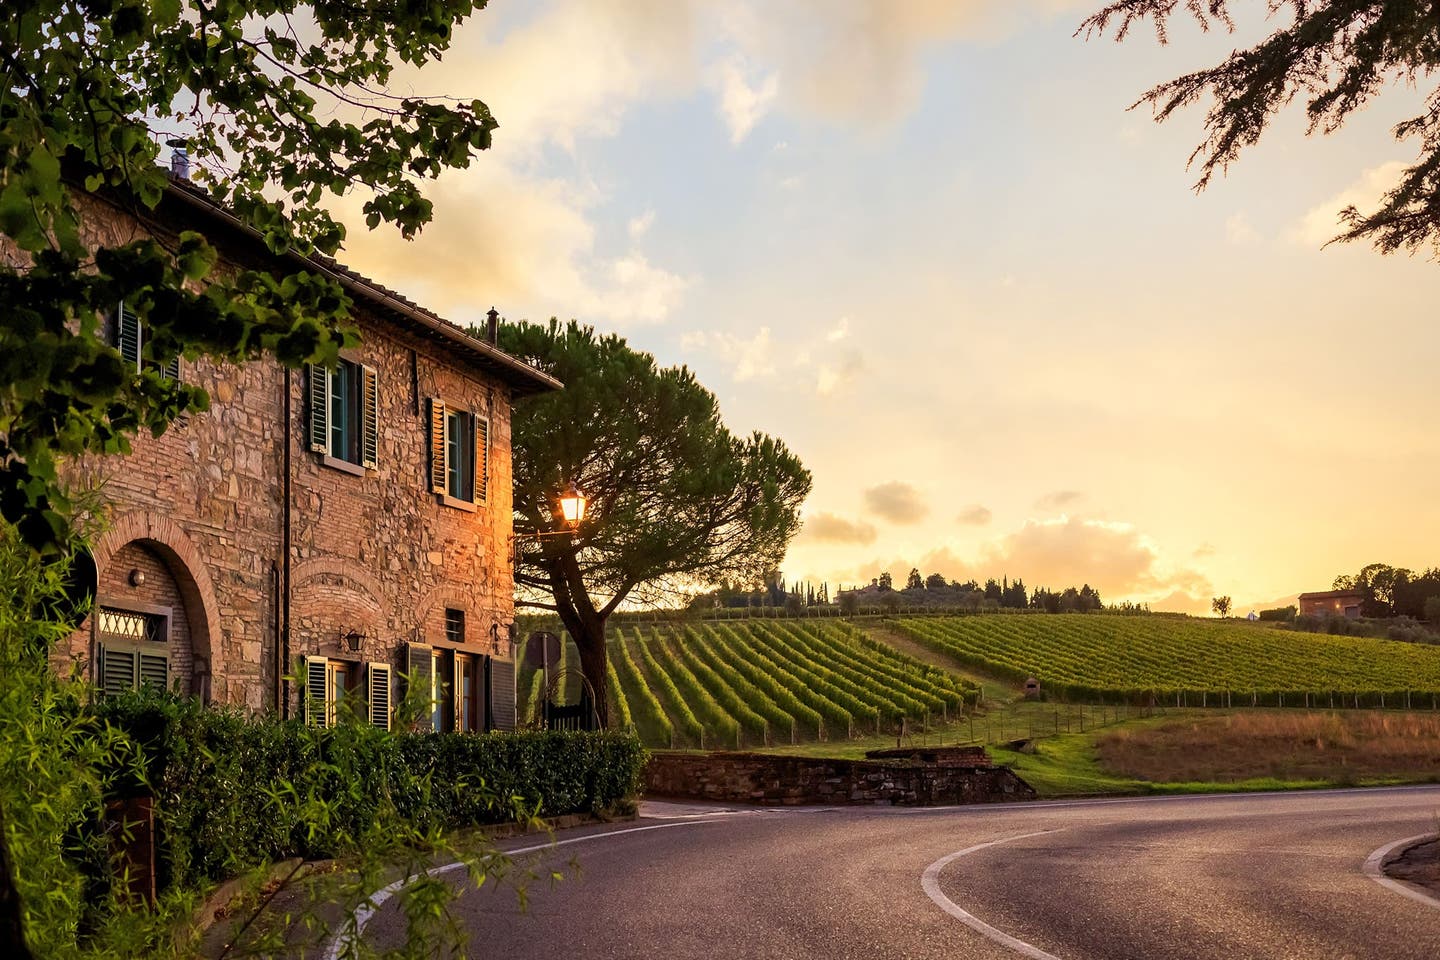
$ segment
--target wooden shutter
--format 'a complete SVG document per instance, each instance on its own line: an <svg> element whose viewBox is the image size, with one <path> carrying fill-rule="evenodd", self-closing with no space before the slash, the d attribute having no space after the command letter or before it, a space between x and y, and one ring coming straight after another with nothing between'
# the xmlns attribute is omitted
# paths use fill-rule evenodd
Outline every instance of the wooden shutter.
<svg viewBox="0 0 1440 960"><path fill-rule="evenodd" d="M378 376L375 368L367 366L360 366L361 378L361 465L368 469L376 469L378 462Z"/></svg>
<svg viewBox="0 0 1440 960"><path fill-rule="evenodd" d="M514 661L490 657L489 662L489 706L488 711L493 729L511 731L515 730L516 720L516 710L515 665Z"/></svg>
<svg viewBox="0 0 1440 960"><path fill-rule="evenodd" d="M463 704L464 692L462 670L464 658L458 654L452 654L451 665L451 683L450 694L453 722L451 726L453 731L465 731Z"/></svg>
<svg viewBox="0 0 1440 960"><path fill-rule="evenodd" d="M405 673L407 710L415 710L417 703L423 702L425 707L423 724L430 725L435 703L432 689L434 684L432 655L433 651L429 644L406 643Z"/></svg>
<svg viewBox="0 0 1440 960"><path fill-rule="evenodd" d="M137 372L141 369L142 336L139 318L122 300L118 305L116 316L116 340L115 345L121 353L123 359L134 367Z"/></svg>
<svg viewBox="0 0 1440 960"><path fill-rule="evenodd" d="M138 652L133 649L106 644L100 647L100 675L99 682L101 691L104 696L117 695L136 688L137 684L136 670L138 663Z"/></svg>
<svg viewBox="0 0 1440 960"><path fill-rule="evenodd" d="M445 433L446 425L446 408L442 399L430 398L430 483L432 492L444 495L447 491L447 474Z"/></svg>
<svg viewBox="0 0 1440 960"><path fill-rule="evenodd" d="M138 654L138 685L151 685L163 690L168 689L169 678L168 669L169 654L167 650L141 650Z"/></svg>
<svg viewBox="0 0 1440 960"><path fill-rule="evenodd" d="M369 721L373 726L388 730L391 724L391 689L392 670L390 665L382 663L367 663L367 694Z"/></svg>
<svg viewBox="0 0 1440 960"><path fill-rule="evenodd" d="M326 689L327 683L327 660L323 657L308 657L304 658L305 668L305 678L303 690L304 698L304 720L307 725L323 727L328 726L327 717Z"/></svg>
<svg viewBox="0 0 1440 960"><path fill-rule="evenodd" d="M323 367L316 365L307 365L307 374L310 450L323 454L328 452L328 432L329 372Z"/></svg>
<svg viewBox="0 0 1440 960"><path fill-rule="evenodd" d="M172 380L178 380L180 377L180 358L177 356L170 361L166 366L163 371L164 376Z"/></svg>
<svg viewBox="0 0 1440 960"><path fill-rule="evenodd" d="M475 423L475 439L474 468L472 476L472 501L478 504L486 504L488 495L489 439L490 426L488 417L476 415L474 419Z"/></svg>

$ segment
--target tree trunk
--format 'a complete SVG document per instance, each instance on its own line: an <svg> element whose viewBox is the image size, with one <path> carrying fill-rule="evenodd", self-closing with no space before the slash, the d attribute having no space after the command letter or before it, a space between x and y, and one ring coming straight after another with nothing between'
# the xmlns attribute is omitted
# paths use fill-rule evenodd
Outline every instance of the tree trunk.
<svg viewBox="0 0 1440 960"><path fill-rule="evenodd" d="M608 710L608 692L607 649L605 639L605 621L597 619L590 624L586 624L582 633L578 635L572 633L579 651L582 672L595 694L596 700L594 706L601 729L608 729L610 725Z"/></svg>
<svg viewBox="0 0 1440 960"><path fill-rule="evenodd" d="M8 853L4 829L3 811L0 811L0 955L15 960L31 960L32 956L26 943L23 927L23 915L21 901L13 880L13 872Z"/></svg>
<svg viewBox="0 0 1440 960"><path fill-rule="evenodd" d="M563 554L552 559L547 569L558 614L567 631L576 644L581 661L582 673L595 695L594 709L601 729L609 728L608 700L607 655L605 639L605 626L609 615L596 609L584 587L575 556L571 554Z"/></svg>

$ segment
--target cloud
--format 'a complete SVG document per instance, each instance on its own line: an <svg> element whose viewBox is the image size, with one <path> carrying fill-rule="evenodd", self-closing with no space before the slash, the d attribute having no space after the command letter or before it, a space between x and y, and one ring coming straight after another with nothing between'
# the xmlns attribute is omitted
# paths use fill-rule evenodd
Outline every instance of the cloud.
<svg viewBox="0 0 1440 960"><path fill-rule="evenodd" d="M507 304L523 304L542 312L618 325L663 322L678 308L692 280L652 263L638 248L608 256L596 249L595 229L587 214L600 200L595 191L557 179L537 179L499 164L477 164L466 170L453 172L426 188L437 213L418 240L409 243L390 230L351 230L342 259L357 270L399 287L415 300L457 322L478 322L492 302L508 315ZM336 213L353 224L362 220L359 209L364 199L356 192L337 203Z"/></svg>
<svg viewBox="0 0 1440 960"><path fill-rule="evenodd" d="M778 76L772 73L760 78L753 86L747 77L747 70L743 59L737 56L729 58L719 65L711 85L718 92L720 112L726 123L732 144L739 144L745 139L757 123L771 108L779 91Z"/></svg>
<svg viewBox="0 0 1440 960"><path fill-rule="evenodd" d="M772 376L776 371L774 360L776 352L771 339L771 330L767 327L761 327L750 339L742 338L726 332L695 331L684 334L681 340L682 349L693 351L704 351L718 356L733 364L732 378L737 382Z"/></svg>
<svg viewBox="0 0 1440 960"><path fill-rule="evenodd" d="M1228 218L1225 225L1227 239L1230 244L1241 246L1250 246L1256 244L1261 238L1259 233L1250 223L1245 214L1237 213Z"/></svg>
<svg viewBox="0 0 1440 960"><path fill-rule="evenodd" d="M899 480L875 486L864 491L864 502L869 510L884 519L896 524L908 525L917 523L928 514L928 508L917 489Z"/></svg>
<svg viewBox="0 0 1440 960"><path fill-rule="evenodd" d="M1038 509L1047 510L1059 509L1081 500L1084 496L1083 492L1074 490L1059 490L1044 494L1035 501L1035 505Z"/></svg>
<svg viewBox="0 0 1440 960"><path fill-rule="evenodd" d="M1195 548L1191 556L1196 559L1201 559L1213 556L1216 552L1216 547L1212 544L1208 542L1204 542Z"/></svg>
<svg viewBox="0 0 1440 960"><path fill-rule="evenodd" d="M1339 214L1342 210L1352 205L1363 212L1376 210L1382 196L1399 183L1407 164L1400 161L1392 161L1364 171L1358 180L1334 196L1311 208L1289 232L1290 241L1309 247L1324 246L1340 232Z"/></svg>
<svg viewBox="0 0 1440 960"><path fill-rule="evenodd" d="M841 317L835 327L828 331L825 336L825 340L830 343L837 343L847 338L850 331L850 322L848 317Z"/></svg>
<svg viewBox="0 0 1440 960"><path fill-rule="evenodd" d="M992 512L986 507L979 505L973 505L963 509L956 519L959 524L971 526L980 526L987 525L992 520Z"/></svg>
<svg viewBox="0 0 1440 960"><path fill-rule="evenodd" d="M647 210L646 212L630 219L627 225L627 232L631 242L637 242L646 235L653 224L656 216L654 210Z"/></svg>
<svg viewBox="0 0 1440 960"><path fill-rule="evenodd" d="M650 225L648 212L630 221L629 249L606 249L597 239L597 223L609 199L580 162L585 141L617 137L628 113L640 104L678 101L709 88L734 141L740 142L766 113L780 109L849 126L887 126L912 109L921 85L924 52L957 36L979 36L1014 19L1000 0L837 0L819 17L811 6L762 4L755 0L554 0L506 17L478 14L461 26L447 55L420 68L398 63L389 86L398 95L482 96L500 123L491 148L466 170L450 170L424 188L438 215L416 240L408 243L393 230L365 231L359 191L334 203L336 214L352 228L341 257L349 266L399 289L457 322L479 322L492 302L512 316L572 316L614 326L661 322L674 315L697 278L682 275L640 245ZM830 390L844 380L837 366L822 379Z"/></svg>
<svg viewBox="0 0 1440 960"><path fill-rule="evenodd" d="M847 544L868 545L874 542L877 536L877 532L874 526L863 521L850 521L830 513L819 513L805 518L800 537L809 540Z"/></svg>
<svg viewBox="0 0 1440 960"><path fill-rule="evenodd" d="M753 61L773 66L781 80L781 98L788 109L831 121L872 128L888 126L904 116L914 106L923 90L923 59L930 50L958 37L994 38L1036 15L1036 10L1015 10L1023 5L987 0L828 0L821 16L813 5L747 3L736 0L721 21L732 43L744 50Z"/></svg>
<svg viewBox="0 0 1440 960"><path fill-rule="evenodd" d="M833 362L820 362L816 368L816 393L821 396L829 396L835 394L839 389L853 381L864 368L863 357L857 351L849 351Z"/></svg>

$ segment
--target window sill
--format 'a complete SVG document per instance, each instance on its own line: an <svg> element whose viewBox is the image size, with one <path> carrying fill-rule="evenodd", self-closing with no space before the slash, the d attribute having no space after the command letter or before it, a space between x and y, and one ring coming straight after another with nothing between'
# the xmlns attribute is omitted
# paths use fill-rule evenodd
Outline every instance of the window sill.
<svg viewBox="0 0 1440 960"><path fill-rule="evenodd" d="M478 511L478 505L472 502L452 497L447 494L442 494L437 497L443 505L464 511L473 513Z"/></svg>
<svg viewBox="0 0 1440 960"><path fill-rule="evenodd" d="M336 458L327 454L322 457L322 463L326 466L347 473L357 476L366 476L366 471L363 466L344 460Z"/></svg>

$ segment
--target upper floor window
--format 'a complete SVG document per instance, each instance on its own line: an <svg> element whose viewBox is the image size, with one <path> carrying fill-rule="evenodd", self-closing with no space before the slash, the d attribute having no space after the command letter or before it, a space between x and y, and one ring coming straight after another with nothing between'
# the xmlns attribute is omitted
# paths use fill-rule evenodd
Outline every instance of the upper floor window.
<svg viewBox="0 0 1440 960"><path fill-rule="evenodd" d="M440 398L432 398L430 424L431 490L454 504L485 504L488 495L489 419L467 411L451 409Z"/></svg>
<svg viewBox="0 0 1440 960"><path fill-rule="evenodd" d="M465 612L459 609L445 608L445 635L448 642L459 644L463 644L465 640Z"/></svg>
<svg viewBox="0 0 1440 960"><path fill-rule="evenodd" d="M335 461L374 470L378 461L378 378L376 369L342 358L332 369L311 365L308 372L309 394L309 437L311 449Z"/></svg>
<svg viewBox="0 0 1440 960"><path fill-rule="evenodd" d="M162 366L152 361L144 360L144 347L147 336L147 332L138 315L122 300L118 305L115 313L112 345L119 350L124 360L135 368L137 372L146 369L156 369L163 375L172 379L178 379L180 374L178 355Z"/></svg>

